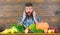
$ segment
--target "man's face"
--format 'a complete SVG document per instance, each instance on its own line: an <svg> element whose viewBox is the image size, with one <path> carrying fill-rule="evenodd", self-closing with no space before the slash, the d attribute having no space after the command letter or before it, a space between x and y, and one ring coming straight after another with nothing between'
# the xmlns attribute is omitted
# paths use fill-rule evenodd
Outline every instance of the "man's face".
<svg viewBox="0 0 60 35"><path fill-rule="evenodd" d="M30 16L31 15L33 11L33 7L31 6L25 8L26 14Z"/></svg>

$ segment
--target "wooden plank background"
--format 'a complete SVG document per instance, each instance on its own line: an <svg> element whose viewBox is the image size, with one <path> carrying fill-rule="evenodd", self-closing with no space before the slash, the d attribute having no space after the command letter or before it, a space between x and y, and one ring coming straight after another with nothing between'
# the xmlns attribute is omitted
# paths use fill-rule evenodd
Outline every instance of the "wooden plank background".
<svg viewBox="0 0 60 35"><path fill-rule="evenodd" d="M37 15L39 15L41 19L41 21L47 21L51 27L52 26L57 27L59 29L60 29L59 25L60 27L60 13L58 14L56 14L56 12L60 12L60 0L0 0L0 31L1 31L9 27L9 24L10 26L13 22L17 23L19 16L23 14L22 13L24 9L24 4L28 2L31 2L34 6L35 11L36 10Z"/></svg>

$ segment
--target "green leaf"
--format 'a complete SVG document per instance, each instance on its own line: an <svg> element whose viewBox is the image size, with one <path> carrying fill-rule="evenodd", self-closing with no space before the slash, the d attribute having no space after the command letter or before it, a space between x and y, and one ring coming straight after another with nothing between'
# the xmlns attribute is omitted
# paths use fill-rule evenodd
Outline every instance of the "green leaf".
<svg viewBox="0 0 60 35"><path fill-rule="evenodd" d="M35 33L43 33L43 30L39 29L40 30L36 30Z"/></svg>
<svg viewBox="0 0 60 35"><path fill-rule="evenodd" d="M23 26L24 27L23 25L22 25L18 25L17 28L21 34L22 33L24 32Z"/></svg>
<svg viewBox="0 0 60 35"><path fill-rule="evenodd" d="M32 31L34 33L36 28L35 24L31 24L29 27L31 33Z"/></svg>

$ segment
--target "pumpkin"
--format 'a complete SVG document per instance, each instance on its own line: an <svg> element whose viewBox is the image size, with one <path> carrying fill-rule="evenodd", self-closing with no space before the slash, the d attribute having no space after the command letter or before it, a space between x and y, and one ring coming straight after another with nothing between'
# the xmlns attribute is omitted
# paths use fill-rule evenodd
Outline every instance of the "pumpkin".
<svg viewBox="0 0 60 35"><path fill-rule="evenodd" d="M36 23L36 27L37 31L39 29L45 30L48 30L49 26L47 22L42 22L40 23Z"/></svg>
<svg viewBox="0 0 60 35"><path fill-rule="evenodd" d="M48 29L44 29L44 33L47 33L48 31Z"/></svg>

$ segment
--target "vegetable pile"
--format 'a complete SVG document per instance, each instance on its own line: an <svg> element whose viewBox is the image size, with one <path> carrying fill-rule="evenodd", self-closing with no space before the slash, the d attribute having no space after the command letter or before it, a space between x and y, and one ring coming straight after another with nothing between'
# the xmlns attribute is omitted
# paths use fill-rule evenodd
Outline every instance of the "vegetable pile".
<svg viewBox="0 0 60 35"><path fill-rule="evenodd" d="M49 26L47 22L42 22L40 23L32 24L34 23L30 24L30 26L25 28L24 25L20 25L12 24L9 28L4 30L5 31L0 32L3 34L6 34L11 33L9 34L20 33L55 33L59 32L57 30L59 29L53 28L55 27L49 28ZM57 32L56 32L56 31L57 31Z"/></svg>

